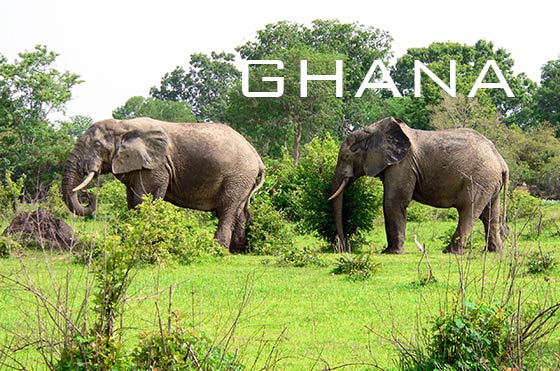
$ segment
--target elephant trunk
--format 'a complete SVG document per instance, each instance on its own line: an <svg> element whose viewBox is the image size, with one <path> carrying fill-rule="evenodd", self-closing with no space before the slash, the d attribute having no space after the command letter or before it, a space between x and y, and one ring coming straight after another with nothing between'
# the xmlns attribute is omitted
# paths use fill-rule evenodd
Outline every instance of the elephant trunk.
<svg viewBox="0 0 560 371"><path fill-rule="evenodd" d="M96 209L97 200L95 195L89 193L85 193L87 199L87 206L82 205L78 197L78 191L86 185L82 180L83 176L78 170L78 156L73 152L66 161L63 174L61 188L64 201L70 210L77 215L82 216L87 216L92 214Z"/></svg>
<svg viewBox="0 0 560 371"><path fill-rule="evenodd" d="M343 196L345 188L349 182L350 178L344 178L339 182L333 182L333 187L334 193L329 199L332 203L334 214L335 223L337 232L339 249L341 251L346 251L346 240L344 232L343 219Z"/></svg>

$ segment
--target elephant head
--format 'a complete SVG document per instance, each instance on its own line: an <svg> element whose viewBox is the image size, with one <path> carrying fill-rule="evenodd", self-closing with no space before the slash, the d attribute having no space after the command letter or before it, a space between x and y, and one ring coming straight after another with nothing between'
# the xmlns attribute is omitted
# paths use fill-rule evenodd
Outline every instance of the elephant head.
<svg viewBox="0 0 560 371"><path fill-rule="evenodd" d="M109 173L119 175L143 169L155 169L164 163L167 153L168 136L164 130L154 121L147 119L137 120L133 123L111 119L95 123L85 133L78 141L65 163L62 181L62 191L65 202L69 209L76 214L83 216L92 214L96 207L96 197L89 193L84 193L88 200L87 207L81 204L78 197L78 192L87 186L93 178L100 174Z"/></svg>
<svg viewBox="0 0 560 371"><path fill-rule="evenodd" d="M379 121L368 127L354 131L349 135L340 147L337 164L334 175L331 189L333 193L329 200L333 202L334 217L341 250L346 250L346 241L344 233L342 209L343 205L343 195L345 188L355 180L363 175L374 176L381 176L387 167L397 164L405 158L411 146L411 142L403 121L391 117Z"/></svg>

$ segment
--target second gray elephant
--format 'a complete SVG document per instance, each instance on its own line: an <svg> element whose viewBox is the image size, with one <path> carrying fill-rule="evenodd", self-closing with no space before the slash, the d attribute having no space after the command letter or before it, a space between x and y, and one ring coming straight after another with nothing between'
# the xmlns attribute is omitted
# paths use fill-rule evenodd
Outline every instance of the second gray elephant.
<svg viewBox="0 0 560 371"><path fill-rule="evenodd" d="M343 250L348 245L345 237L342 211L344 190L351 182L364 175L380 177L384 189L383 208L387 241L386 253L403 253L406 225L406 211L411 200L440 208L457 208L459 215L458 225L448 246L444 251L452 253L463 253L468 237L472 231L474 222L480 217L484 225L486 234L486 247L488 251L501 251L502 245L501 230L505 231L506 198L509 173L507 164L490 141L476 131L468 129L451 129L439 131L427 131L411 129L400 119L386 118L363 129L357 130L349 135L341 146L332 186L332 200L338 237ZM504 187L503 213L500 209L500 190Z"/></svg>
<svg viewBox="0 0 560 371"><path fill-rule="evenodd" d="M89 193L84 194L90 201L86 207L79 202L78 192L86 186L98 174L112 173L127 186L128 207L132 208L141 203L143 194L151 194L156 198L161 198L181 207L216 212L219 222L215 237L220 244L233 252L242 250L245 243L245 231L248 218L250 198L263 185L265 168L259 154L244 137L226 125L202 123L168 123L145 118L120 121L112 119L94 123L79 140L66 162L63 175L62 186L63 197L70 210L79 215L89 215L96 209L96 197Z"/></svg>

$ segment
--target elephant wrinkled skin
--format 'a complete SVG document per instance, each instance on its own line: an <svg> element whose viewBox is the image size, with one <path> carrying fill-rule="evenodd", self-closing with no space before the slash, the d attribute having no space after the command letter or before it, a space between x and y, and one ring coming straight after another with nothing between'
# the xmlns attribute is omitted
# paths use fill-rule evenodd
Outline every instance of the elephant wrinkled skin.
<svg viewBox="0 0 560 371"><path fill-rule="evenodd" d="M387 241L386 253L403 253L406 224L406 211L411 200L439 208L457 208L459 215L458 226L445 252L462 254L476 219L480 218L485 226L487 251L500 251L502 247L501 233L507 230L505 223L506 199L509 171L507 165L491 141L474 130L466 129L452 129L437 131L426 131L412 129L399 119L385 118L368 127L352 132L341 145L332 185L332 199L338 237L342 249L346 249L347 242L345 238L342 210L344 189L355 180L363 175L380 177L384 190L383 208ZM500 190L504 187L503 213L500 209Z"/></svg>
<svg viewBox="0 0 560 371"><path fill-rule="evenodd" d="M245 242L245 229L249 214L248 210L251 196L263 185L265 168L259 155L246 139L230 127L221 124L197 123L170 123L144 118L120 121L112 119L98 122L91 126L79 140L65 163L62 185L62 191L65 202L71 211L79 215L89 215L96 209L96 197L89 193L84 194L89 200L87 207L81 204L77 194L98 174L112 173L126 186L128 207L132 208L141 203L143 194L151 194L156 198L161 198L181 207L216 212L219 222L215 237L221 245L233 252L243 249Z"/></svg>

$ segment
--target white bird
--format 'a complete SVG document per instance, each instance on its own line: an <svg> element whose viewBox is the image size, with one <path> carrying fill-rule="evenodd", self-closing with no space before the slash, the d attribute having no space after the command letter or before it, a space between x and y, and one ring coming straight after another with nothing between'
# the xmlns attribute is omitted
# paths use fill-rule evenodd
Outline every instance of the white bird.
<svg viewBox="0 0 560 371"><path fill-rule="evenodd" d="M421 243L418 241L417 236L415 233L414 237L414 241L419 250L423 253L425 253L425 250Z"/></svg>

